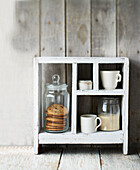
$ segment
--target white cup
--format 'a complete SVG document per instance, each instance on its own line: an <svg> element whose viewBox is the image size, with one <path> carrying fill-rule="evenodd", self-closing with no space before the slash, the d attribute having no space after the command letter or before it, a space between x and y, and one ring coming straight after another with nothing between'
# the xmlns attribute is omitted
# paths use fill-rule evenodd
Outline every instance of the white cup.
<svg viewBox="0 0 140 170"><path fill-rule="evenodd" d="M97 127L98 128L101 126L102 122L100 118L98 117L96 116L98 115L90 114L83 114L85 115L81 115L80 118L81 128L81 132L86 133L92 133L97 131ZM101 121L100 122L98 126L97 125L97 120Z"/></svg>
<svg viewBox="0 0 140 170"><path fill-rule="evenodd" d="M102 84L104 88L109 90L114 89L117 87L118 82L121 82L121 76L120 71L100 71L101 78L102 82Z"/></svg>

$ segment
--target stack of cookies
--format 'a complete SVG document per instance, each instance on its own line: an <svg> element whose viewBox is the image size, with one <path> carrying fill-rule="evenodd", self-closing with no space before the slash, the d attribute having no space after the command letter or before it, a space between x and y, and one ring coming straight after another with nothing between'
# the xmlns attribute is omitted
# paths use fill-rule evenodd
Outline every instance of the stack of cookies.
<svg viewBox="0 0 140 170"><path fill-rule="evenodd" d="M62 105L58 104L54 104L50 106L49 106L46 111L46 130L49 131L53 131L51 132L56 131L62 131L64 130L67 123L68 113L68 112L67 108Z"/></svg>

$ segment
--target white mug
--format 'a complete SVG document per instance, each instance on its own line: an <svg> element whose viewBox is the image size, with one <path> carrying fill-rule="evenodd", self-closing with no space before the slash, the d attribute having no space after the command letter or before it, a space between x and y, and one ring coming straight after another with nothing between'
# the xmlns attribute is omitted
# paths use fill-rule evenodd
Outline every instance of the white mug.
<svg viewBox="0 0 140 170"><path fill-rule="evenodd" d="M85 115L81 115L80 118L81 128L81 132L86 133L92 133L97 131L97 127L98 128L101 126L102 122L102 120L98 117L96 116L98 115L90 114L83 114ZM97 125L97 120L101 121L100 122L98 126Z"/></svg>
<svg viewBox="0 0 140 170"><path fill-rule="evenodd" d="M102 84L104 88L109 90L114 89L117 87L118 82L121 82L121 76L120 71L100 71L101 78L102 82Z"/></svg>

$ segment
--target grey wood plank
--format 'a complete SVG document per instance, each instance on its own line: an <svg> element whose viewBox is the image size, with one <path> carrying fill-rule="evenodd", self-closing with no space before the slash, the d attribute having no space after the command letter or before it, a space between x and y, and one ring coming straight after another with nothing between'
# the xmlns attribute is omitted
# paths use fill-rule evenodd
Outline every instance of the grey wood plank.
<svg viewBox="0 0 140 170"><path fill-rule="evenodd" d="M67 14L66 13L67 24L66 28L67 28L67 49L67 53L66 51L67 56L90 56L90 0L66 0Z"/></svg>
<svg viewBox="0 0 140 170"><path fill-rule="evenodd" d="M129 106L130 104L129 125L129 138L130 144L135 143L137 143L140 147L140 135L139 131L140 127L140 103L139 105L140 97L140 89L139 91L140 83L140 16L140 11L139 9L140 5L140 1L138 0L118 0L118 11L117 9L118 15L118 19L117 24L118 22L118 28L117 43L117 50L118 56L125 56L129 57L130 61L130 99Z"/></svg>
<svg viewBox="0 0 140 170"><path fill-rule="evenodd" d="M115 0L109 1L111 0L92 0L92 56L101 56L115 57L116 55L116 2Z"/></svg>
<svg viewBox="0 0 140 170"><path fill-rule="evenodd" d="M139 170L140 168L140 159L138 155L137 154L124 156L121 151L121 150L117 148L118 149L108 149L110 148L104 149L102 147L101 152L101 160L102 170L106 170L111 169L116 170L120 169L125 170L127 169L132 170Z"/></svg>
<svg viewBox="0 0 140 170"><path fill-rule="evenodd" d="M133 168L137 170L139 170L140 168L140 156L137 154L132 154L134 155L130 155L130 161L133 165Z"/></svg>
<svg viewBox="0 0 140 170"><path fill-rule="evenodd" d="M41 3L41 55L44 56L59 56L63 57L65 54L65 23L64 4L64 0L42 0Z"/></svg>
<svg viewBox="0 0 140 170"><path fill-rule="evenodd" d="M91 44L90 40L91 38L90 30L90 0L66 0L66 56L89 57L91 56ZM80 75L81 75L79 79L89 79L91 71L91 68L85 64L78 69ZM92 102L91 101L90 97L87 97L85 101L85 98L79 98L78 103L78 125L79 123L79 116L82 112L81 106L85 107L84 106L89 104ZM72 83L71 76L71 68L69 67L67 67L67 82L69 86L69 90L71 93L71 81ZM87 107L87 114L89 111L89 107ZM86 69L86 73L85 71Z"/></svg>
<svg viewBox="0 0 140 170"><path fill-rule="evenodd" d="M65 24L64 3L65 5L64 0L42 0L41 3L41 56L50 56L65 57ZM53 74L59 74L61 79L60 78L61 83L65 83L65 65L63 64L47 64L42 66L42 94L44 94L45 86L46 82L49 83L51 83Z"/></svg>
<svg viewBox="0 0 140 170"><path fill-rule="evenodd" d="M1 81L0 86L0 96L4 96L0 98L1 107L0 132L0 145L32 145L33 137L33 129L32 125L33 119L33 58L39 54L39 5L38 1L19 1L13 0L8 3L5 0L0 6L0 42L1 42L0 51L1 55L0 60L0 77ZM10 126L6 126L4 129L4 126L10 124Z"/></svg>
<svg viewBox="0 0 140 170"><path fill-rule="evenodd" d="M57 170L58 164L60 157L61 149L55 148L56 149L49 148L46 150L40 155L35 156L33 153L33 147L29 146L23 147L25 146L16 147L12 147L8 146L10 147L0 147L0 170L11 170L26 169L35 170L35 169L39 170L39 169L43 170L47 169L48 170Z"/></svg>
<svg viewBox="0 0 140 170"><path fill-rule="evenodd" d="M92 170L98 170L100 169L100 165L99 154L97 149L89 148L74 148L76 149L68 148L70 149L65 149L62 155L60 164L59 169L60 170L65 170L63 169L72 170L70 169L77 170L87 170L85 169Z"/></svg>

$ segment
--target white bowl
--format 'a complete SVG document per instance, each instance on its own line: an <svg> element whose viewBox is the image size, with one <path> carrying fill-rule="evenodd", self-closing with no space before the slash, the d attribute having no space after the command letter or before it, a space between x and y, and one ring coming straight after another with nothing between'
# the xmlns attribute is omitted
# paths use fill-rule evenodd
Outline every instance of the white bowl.
<svg viewBox="0 0 140 170"><path fill-rule="evenodd" d="M92 90L92 81L90 80L79 80L79 89L82 90Z"/></svg>

